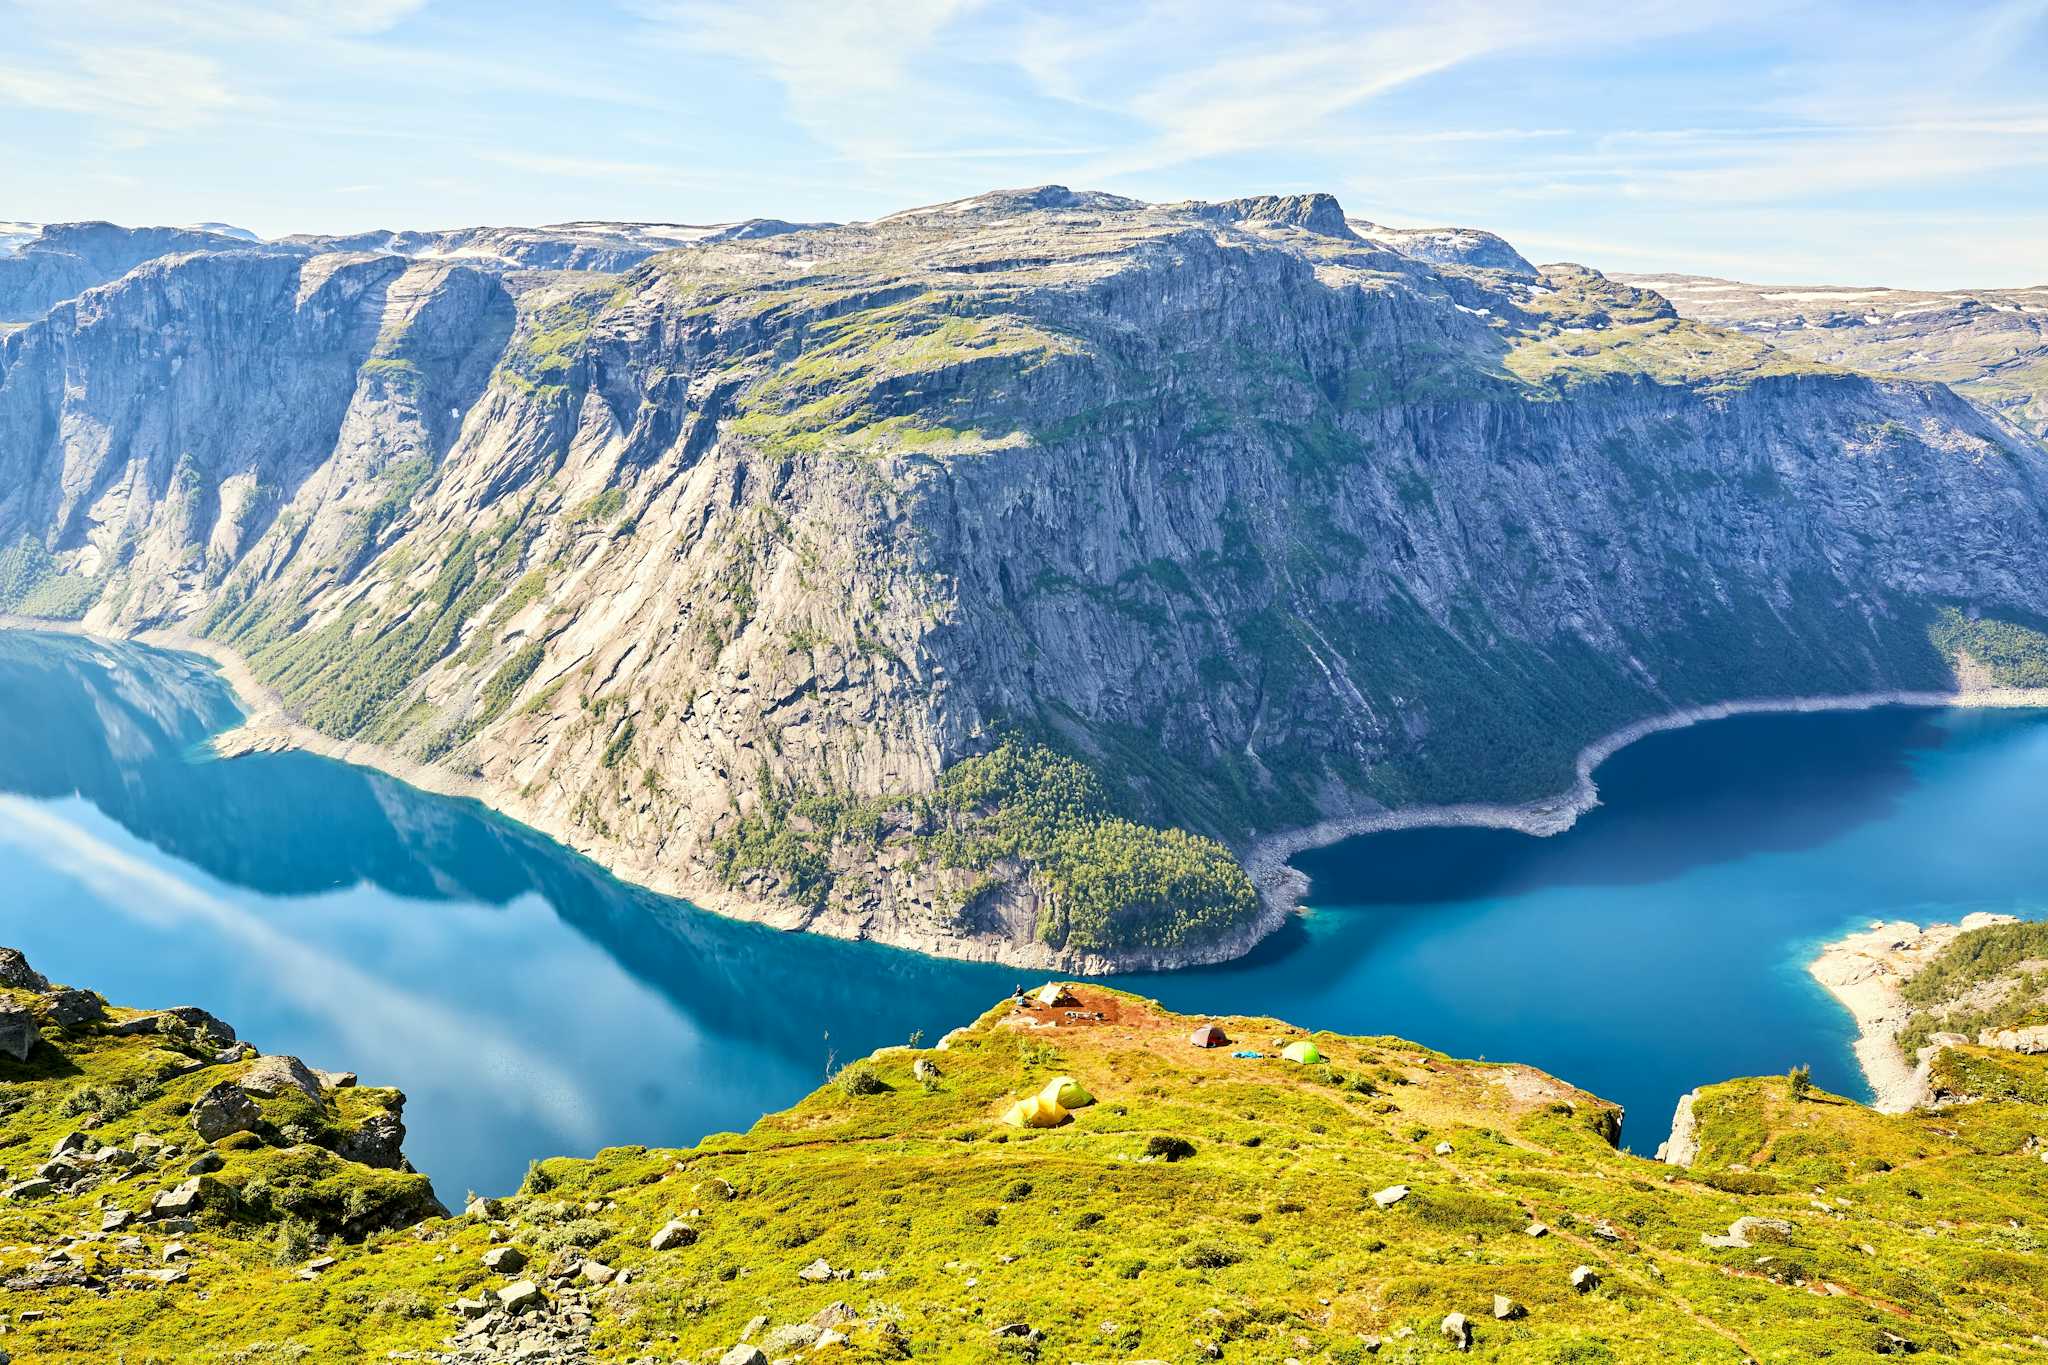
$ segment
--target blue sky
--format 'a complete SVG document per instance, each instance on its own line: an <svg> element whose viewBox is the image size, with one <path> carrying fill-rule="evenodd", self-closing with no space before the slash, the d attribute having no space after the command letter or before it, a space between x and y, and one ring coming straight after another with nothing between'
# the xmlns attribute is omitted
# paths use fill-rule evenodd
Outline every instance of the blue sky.
<svg viewBox="0 0 2048 1365"><path fill-rule="evenodd" d="M1434 3L978 3L974 0L589 0L572 6L466 0L0 0L0 220L232 221L266 234L604 218L707 222L751 216L847 220L1006 186L1055 182L1160 200L1316 189L1335 192L1350 213L1397 225L1456 223L1501 231L1535 259L1576 259L1610 270L1687 270L1765 280L1951 286L2048 283L2048 0L1774 3L1439 0Z"/></svg>

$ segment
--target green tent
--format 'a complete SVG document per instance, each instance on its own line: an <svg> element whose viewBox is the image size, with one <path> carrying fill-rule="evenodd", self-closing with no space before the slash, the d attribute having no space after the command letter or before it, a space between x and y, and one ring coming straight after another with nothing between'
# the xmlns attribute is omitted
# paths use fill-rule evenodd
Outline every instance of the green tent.
<svg viewBox="0 0 2048 1365"><path fill-rule="evenodd" d="M1288 1044L1282 1051L1281 1056L1288 1060L1304 1064L1317 1064L1323 1061L1322 1055L1311 1041L1304 1039Z"/></svg>
<svg viewBox="0 0 2048 1365"><path fill-rule="evenodd" d="M1039 1099L1068 1110L1086 1107L1095 1103L1095 1098L1070 1076L1060 1076L1049 1082L1040 1092Z"/></svg>
<svg viewBox="0 0 2048 1365"><path fill-rule="evenodd" d="M1012 1105L1002 1118L1005 1123L1019 1128L1052 1128L1070 1121L1070 1114L1063 1106L1048 1101L1042 1096L1034 1095Z"/></svg>

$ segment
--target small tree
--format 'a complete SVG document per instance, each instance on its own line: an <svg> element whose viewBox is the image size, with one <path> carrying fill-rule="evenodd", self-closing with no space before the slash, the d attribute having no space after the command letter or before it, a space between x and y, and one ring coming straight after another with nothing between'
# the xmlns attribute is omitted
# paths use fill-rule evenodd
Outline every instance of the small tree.
<svg viewBox="0 0 2048 1365"><path fill-rule="evenodd" d="M1811 1069L1809 1064L1798 1064L1786 1073L1793 1101L1802 1101L1808 1098L1812 1089Z"/></svg>

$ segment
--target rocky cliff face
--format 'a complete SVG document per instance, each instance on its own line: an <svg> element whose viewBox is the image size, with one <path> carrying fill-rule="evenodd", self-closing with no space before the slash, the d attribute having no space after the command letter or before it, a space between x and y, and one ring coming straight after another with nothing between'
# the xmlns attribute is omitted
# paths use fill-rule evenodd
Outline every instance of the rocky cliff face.
<svg viewBox="0 0 2048 1365"><path fill-rule="evenodd" d="M1865 378L1677 317L1664 298L1568 265L1538 271L1485 233L1388 235L1317 196L1164 207L1050 188L916 210L873 223L701 242L613 275L521 271L373 253L180 255L150 264L0 340L0 609L75 615L106 630L180 626L240 653L302 724L471 778L493 801L641 879L719 907L954 953L1099 966L1229 955L1265 923L1230 856L1261 834L1394 803L1533 796L1567 786L1576 749L1599 732L1692 701L1944 683L1926 627L1941 605L2048 618L2043 452L1940 385Z"/></svg>
<svg viewBox="0 0 2048 1365"><path fill-rule="evenodd" d="M0 324L26 322L42 315L55 304L121 276L146 261L174 252L215 251L249 248L248 240L228 233L192 228L126 228L102 221L43 225L0 225Z"/></svg>

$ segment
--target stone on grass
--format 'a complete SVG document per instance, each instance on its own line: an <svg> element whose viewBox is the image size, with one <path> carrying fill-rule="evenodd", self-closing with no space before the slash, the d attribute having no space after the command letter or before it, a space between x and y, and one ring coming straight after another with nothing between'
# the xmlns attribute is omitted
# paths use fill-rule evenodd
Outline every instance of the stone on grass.
<svg viewBox="0 0 2048 1365"><path fill-rule="evenodd" d="M1534 1238L1540 1238L1548 1235L1549 1231L1548 1227L1539 1221L1533 1221L1524 1228L1525 1235Z"/></svg>
<svg viewBox="0 0 2048 1365"><path fill-rule="evenodd" d="M1391 1207L1408 1197L1410 1190L1406 1185L1397 1184L1375 1192L1372 1196L1374 1203L1382 1209Z"/></svg>
<svg viewBox="0 0 2048 1365"><path fill-rule="evenodd" d="M1447 1141L1440 1141L1434 1148L1434 1154L1440 1156L1448 1156L1452 1154L1454 1149L1451 1143Z"/></svg>
<svg viewBox="0 0 2048 1365"><path fill-rule="evenodd" d="M151 1212L153 1217L164 1218L188 1216L198 1211L202 1204L201 1181L200 1177L193 1177L170 1190L159 1192L152 1201Z"/></svg>
<svg viewBox="0 0 2048 1365"><path fill-rule="evenodd" d="M406 1131L397 1111L393 1110L370 1115L343 1137L337 1148L337 1153L346 1159L379 1169L401 1169L404 1162L402 1146Z"/></svg>
<svg viewBox="0 0 2048 1365"><path fill-rule="evenodd" d="M1571 1287L1577 1292L1586 1293L1598 1288L1601 1276L1589 1266L1579 1265L1572 1270L1569 1279Z"/></svg>
<svg viewBox="0 0 2048 1365"><path fill-rule="evenodd" d="M50 987L49 981L29 965L21 951L10 947L0 947L0 986L20 990L38 992L47 991Z"/></svg>
<svg viewBox="0 0 2048 1365"><path fill-rule="evenodd" d="M249 1094L233 1081L223 1081L208 1089L194 1104L188 1120L204 1141L213 1142L234 1134L257 1129L262 1120L261 1112Z"/></svg>
<svg viewBox="0 0 2048 1365"><path fill-rule="evenodd" d="M760 1349L772 1357L787 1355L812 1346L818 1339L821 1329L807 1322L785 1324L775 1328L764 1337L760 1344Z"/></svg>
<svg viewBox="0 0 2048 1365"><path fill-rule="evenodd" d="M482 1263L486 1268L499 1273L508 1274L516 1273L525 1266L527 1259L524 1253L512 1246L493 1247L482 1255Z"/></svg>
<svg viewBox="0 0 2048 1365"><path fill-rule="evenodd" d="M50 1194L55 1188L52 1181L41 1177L35 1177L15 1183L6 1192L8 1198L14 1200L34 1199Z"/></svg>
<svg viewBox="0 0 2048 1365"><path fill-rule="evenodd" d="M849 1339L846 1335L836 1330L828 1329L821 1333L814 1345L813 1349L820 1351L846 1343Z"/></svg>
<svg viewBox="0 0 2048 1365"><path fill-rule="evenodd" d="M1468 1320L1464 1314L1454 1311L1443 1318L1440 1328L1443 1335L1452 1342L1457 1350L1466 1352L1470 1349L1472 1338L1471 1328Z"/></svg>
<svg viewBox="0 0 2048 1365"><path fill-rule="evenodd" d="M581 1264L579 1270L581 1276L584 1280L600 1285L610 1283L618 1274L617 1270L610 1266L594 1259L586 1259Z"/></svg>
<svg viewBox="0 0 2048 1365"><path fill-rule="evenodd" d="M797 1273L800 1280L811 1283L820 1283L832 1280L836 1277L836 1272L826 1259L820 1257L802 1268Z"/></svg>
<svg viewBox="0 0 2048 1365"><path fill-rule="evenodd" d="M680 1219L673 1219L654 1233L649 1244L652 1250L665 1251L693 1244L697 1239L697 1233L691 1225Z"/></svg>
<svg viewBox="0 0 2048 1365"><path fill-rule="evenodd" d="M719 1359L719 1365L768 1365L768 1358L758 1347L748 1344L742 1343L734 1346Z"/></svg>
<svg viewBox="0 0 2048 1365"><path fill-rule="evenodd" d="M0 1004L0 1054L23 1062L27 1061L40 1037L35 1017L27 1010Z"/></svg>
<svg viewBox="0 0 2048 1365"><path fill-rule="evenodd" d="M500 1304L507 1312L518 1313L539 1303L543 1297L539 1286L530 1280L521 1280L500 1288L495 1292Z"/></svg>
<svg viewBox="0 0 2048 1365"><path fill-rule="evenodd" d="M460 1317L471 1319L480 1317L491 1310L491 1305L486 1299L461 1297L454 1302L453 1311Z"/></svg>
<svg viewBox="0 0 2048 1365"><path fill-rule="evenodd" d="M117 1208L105 1210L100 1220L100 1231L104 1233L118 1231L127 1225L132 1216L128 1210Z"/></svg>
<svg viewBox="0 0 2048 1365"><path fill-rule="evenodd" d="M63 988L44 994L43 1003L48 1016L61 1027L71 1029L106 1018L105 1002L94 992L72 988Z"/></svg>
<svg viewBox="0 0 2048 1365"><path fill-rule="evenodd" d="M1495 1319L1505 1321L1521 1318L1526 1315L1526 1308L1508 1296L1497 1294L1493 1296L1493 1315Z"/></svg>
<svg viewBox="0 0 2048 1365"><path fill-rule="evenodd" d="M281 1054L261 1057L240 1076L238 1083L245 1092L266 1098L273 1098L293 1089L316 1101L320 1098L320 1085L313 1073L298 1058Z"/></svg>

